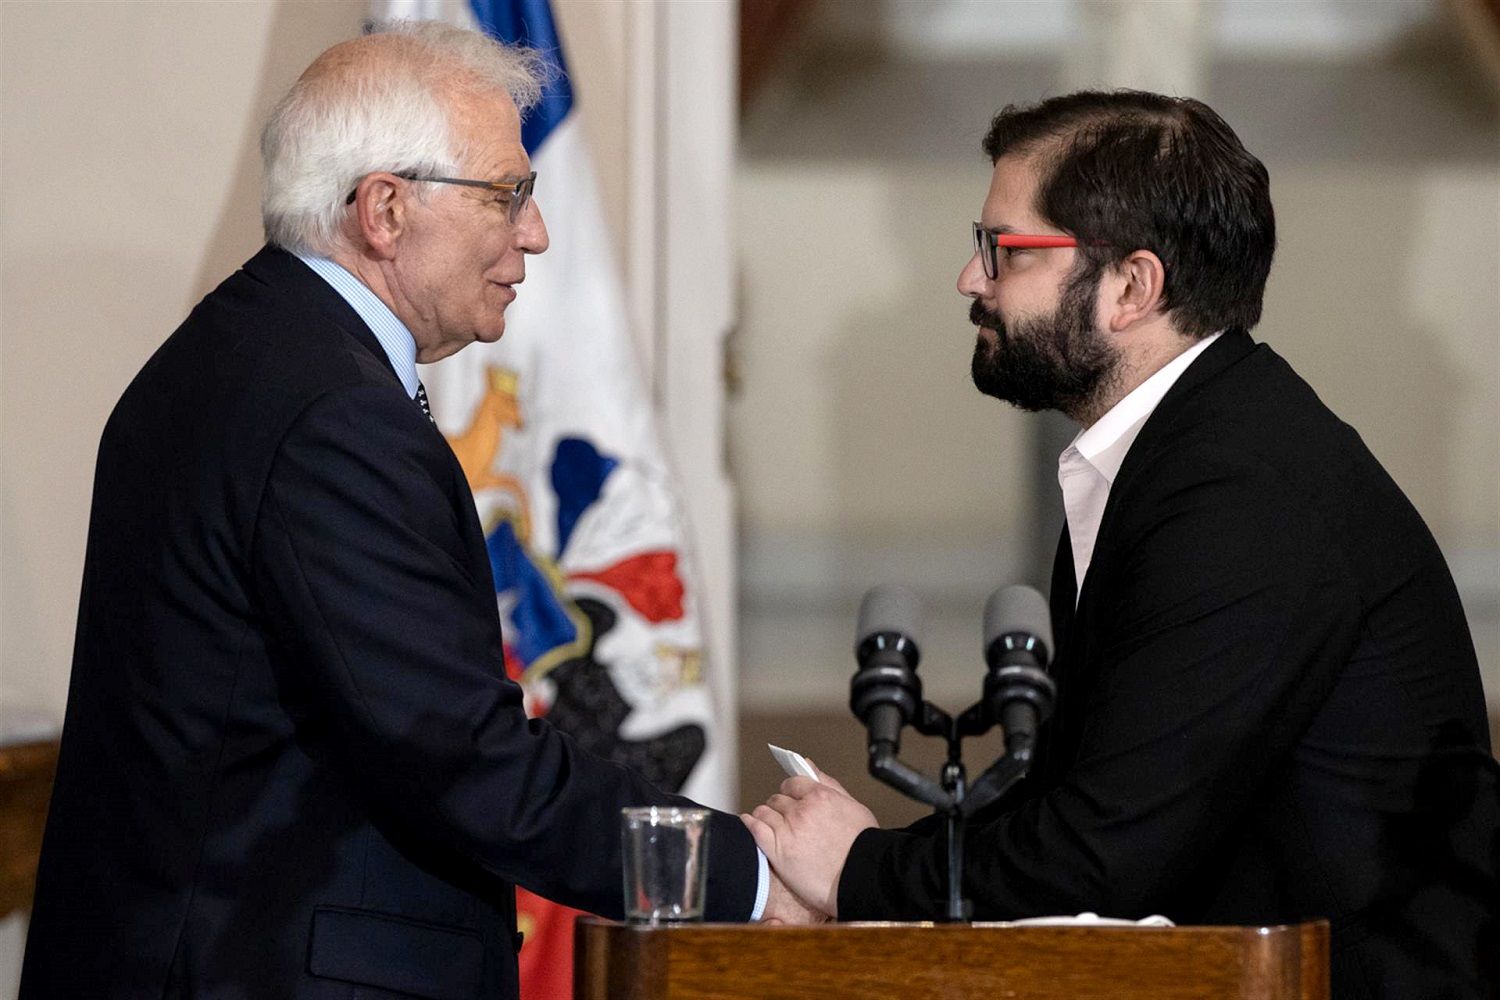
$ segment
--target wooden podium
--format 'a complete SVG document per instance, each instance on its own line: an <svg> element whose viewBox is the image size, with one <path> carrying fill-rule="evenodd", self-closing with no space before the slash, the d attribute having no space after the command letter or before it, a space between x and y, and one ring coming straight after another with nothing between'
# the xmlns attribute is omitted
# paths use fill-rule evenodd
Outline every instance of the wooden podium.
<svg viewBox="0 0 1500 1000"><path fill-rule="evenodd" d="M575 927L574 1000L910 1000L935 996L948 1000L1211 1000L1327 1000L1329 927L1325 921L1274 927L1026 927L877 923L836 924L814 927L707 924L647 927L580 917Z"/></svg>

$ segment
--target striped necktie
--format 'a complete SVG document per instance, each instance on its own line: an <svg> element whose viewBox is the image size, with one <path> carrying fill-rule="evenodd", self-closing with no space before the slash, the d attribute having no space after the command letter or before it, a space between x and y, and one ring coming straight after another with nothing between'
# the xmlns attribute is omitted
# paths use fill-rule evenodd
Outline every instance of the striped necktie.
<svg viewBox="0 0 1500 1000"><path fill-rule="evenodd" d="M435 426L435 421L432 415L426 390L424 385L419 381L416 396L416 400L422 411Z"/></svg>

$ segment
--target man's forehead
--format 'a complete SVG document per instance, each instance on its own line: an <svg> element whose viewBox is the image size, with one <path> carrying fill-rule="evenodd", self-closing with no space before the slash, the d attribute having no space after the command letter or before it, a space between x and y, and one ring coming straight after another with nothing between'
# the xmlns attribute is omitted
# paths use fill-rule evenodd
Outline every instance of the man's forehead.
<svg viewBox="0 0 1500 1000"><path fill-rule="evenodd" d="M455 100L452 120L468 152L467 158L475 167L512 174L529 170L529 160L523 145L519 114L514 103L506 93L464 94Z"/></svg>
<svg viewBox="0 0 1500 1000"><path fill-rule="evenodd" d="M471 128L493 134L514 133L519 139L520 131L520 118L516 106L507 93L493 90L478 91L464 87L450 91L448 102L452 119L462 128Z"/></svg>
<svg viewBox="0 0 1500 1000"><path fill-rule="evenodd" d="M1033 232L1039 223L1035 203L1038 173L1034 158L1014 155L1000 157L992 171L990 187L984 203L981 220L986 227L1000 231Z"/></svg>

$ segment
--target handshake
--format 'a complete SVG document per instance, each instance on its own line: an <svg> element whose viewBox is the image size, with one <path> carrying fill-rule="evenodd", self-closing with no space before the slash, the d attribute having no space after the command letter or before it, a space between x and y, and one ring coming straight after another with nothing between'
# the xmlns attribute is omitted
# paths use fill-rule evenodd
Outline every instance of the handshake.
<svg viewBox="0 0 1500 1000"><path fill-rule="evenodd" d="M776 924L814 924L836 918L839 878L849 851L859 832L878 825L871 811L847 792L839 782L812 765L816 778L797 775L784 780L778 793L741 818L771 865L770 889L761 921Z"/></svg>

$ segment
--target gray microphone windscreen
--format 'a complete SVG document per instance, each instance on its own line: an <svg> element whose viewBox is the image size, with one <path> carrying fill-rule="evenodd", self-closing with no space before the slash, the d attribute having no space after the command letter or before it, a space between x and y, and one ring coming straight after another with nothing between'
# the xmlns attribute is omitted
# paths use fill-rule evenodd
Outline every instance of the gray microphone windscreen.
<svg viewBox="0 0 1500 1000"><path fill-rule="evenodd" d="M902 585L884 584L870 589L863 597L859 610L856 643L856 648L873 634L881 632L899 633L920 644L919 630L922 613L920 597L910 588Z"/></svg>
<svg viewBox="0 0 1500 1000"><path fill-rule="evenodd" d="M1050 609L1046 600L1035 588L1023 585L1013 585L995 591L985 605L983 623L984 649L988 650L994 641L1005 634L1017 632L1027 633L1041 639L1050 654L1054 649Z"/></svg>

